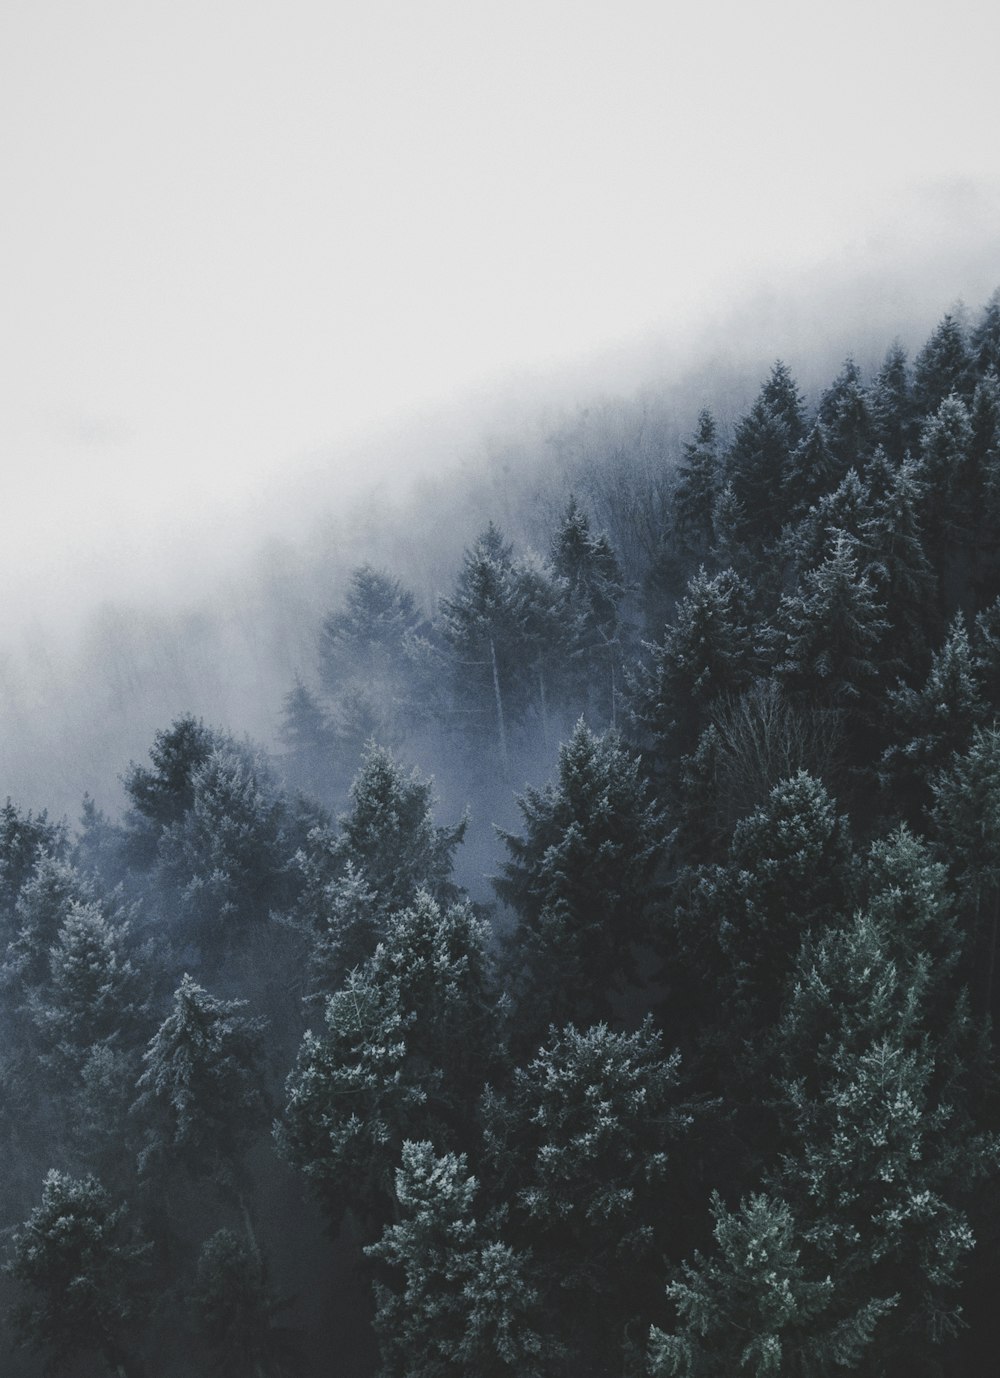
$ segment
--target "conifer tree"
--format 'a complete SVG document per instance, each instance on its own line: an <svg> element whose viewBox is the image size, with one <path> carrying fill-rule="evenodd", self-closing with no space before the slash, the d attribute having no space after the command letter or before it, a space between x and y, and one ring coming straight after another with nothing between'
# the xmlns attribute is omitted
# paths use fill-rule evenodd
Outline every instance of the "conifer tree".
<svg viewBox="0 0 1000 1378"><path fill-rule="evenodd" d="M95 1353L101 1355L112 1372L123 1378L141 1378L141 1368L131 1349L132 1334L146 1307L141 1271L149 1246L128 1233L124 1225L125 1207L114 1207L101 1184L93 1177L76 1180L53 1169L45 1177L41 1201L14 1236L7 1270L26 1296L13 1312L14 1326L22 1341L49 1354L52 1365L59 1372L74 1372L82 1357Z"/></svg>
<svg viewBox="0 0 1000 1378"><path fill-rule="evenodd" d="M783 1131L781 1160L773 1178L800 1217L806 1237L856 1306L894 1289L900 1296L883 1352L945 1338L959 1325L958 1282L974 1240L964 1210L970 1189L977 1176L997 1173L997 1147L987 1135L972 1132L955 1110L952 1084L944 1096L936 1066L937 1044L944 1030L928 1038L929 955L893 957L891 930L862 911L850 922L805 944L777 1036L779 1076L777 1110Z"/></svg>
<svg viewBox="0 0 1000 1378"><path fill-rule="evenodd" d="M842 1303L835 1280L804 1244L802 1233L787 1202L762 1192L742 1201L737 1212L728 1211L717 1192L711 1201L716 1251L707 1257L698 1252L666 1290L677 1312L677 1327L670 1334L654 1326L650 1333L649 1373L655 1378L728 1378L736 1373L761 1378L787 1373L809 1378L856 1374L871 1345L878 1322L893 1308L894 1296L875 1298L852 1310Z"/></svg>
<svg viewBox="0 0 1000 1378"><path fill-rule="evenodd" d="M196 1282L192 1298L198 1334L210 1353L211 1372L222 1378L282 1378L291 1371L300 1371L293 1330L275 1322L288 1303L274 1298L265 1267L258 1253L229 1229L222 1229L205 1241L199 1254Z"/></svg>
<svg viewBox="0 0 1000 1378"><path fill-rule="evenodd" d="M783 482L790 455L803 438L805 431L801 396L786 366L778 360L750 411L737 425L733 444L727 458L726 475L743 515L742 539L767 542L779 531L785 514Z"/></svg>
<svg viewBox="0 0 1000 1378"><path fill-rule="evenodd" d="M806 572L794 594L783 596L776 618L779 650L775 673L792 694L805 695L827 707L841 710L856 734L875 719L884 669L879 651L887 626L884 606L878 602L870 579L860 571L855 544L843 533L836 533L831 554L813 569Z"/></svg>
<svg viewBox="0 0 1000 1378"><path fill-rule="evenodd" d="M787 514L790 519L803 513L824 495L836 488L842 469L830 445L826 430L820 422L816 422L789 457L785 477L784 499L787 505Z"/></svg>
<svg viewBox="0 0 1000 1378"><path fill-rule="evenodd" d="M594 533L585 514L572 496L553 540L550 555L553 572L565 591L561 613L565 623L561 637L550 631L557 654L560 640L566 639L573 664L571 678L578 703L585 708L590 702L605 721L615 723L621 658L621 605L626 586L619 562L605 533Z"/></svg>
<svg viewBox="0 0 1000 1378"><path fill-rule="evenodd" d="M683 1202L677 1160L692 1119L679 1090L679 1056L667 1054L649 1018L633 1034L614 1033L605 1026L553 1028L531 1062L516 1071L507 1094L487 1093L485 1101L486 1162L507 1216L509 1237L535 1254L534 1274L552 1330L584 1371L607 1371L621 1354L626 1335L655 1308L656 1294L649 1288L657 1262L676 1234Z"/></svg>
<svg viewBox="0 0 1000 1378"><path fill-rule="evenodd" d="M376 1288L377 1309L375 1323L381 1354L380 1378L462 1378L470 1373L488 1378L540 1378L549 1373L557 1350L541 1331L544 1314L530 1276L530 1255L513 1250L472 1214L479 1183L469 1172L465 1155L436 1154L430 1141L404 1142L394 1184L399 1217L366 1252L388 1268L399 1289L379 1283Z"/></svg>
<svg viewBox="0 0 1000 1378"><path fill-rule="evenodd" d="M659 812L648 796L636 760L627 754L613 731L597 737L581 721L560 751L557 780L540 790L529 789L517 799L524 821L524 836L500 831L510 856L494 884L500 897L514 908L522 921L517 940L522 961L521 1016L525 1035L552 1022L608 1017L611 988L636 978L635 947L649 941L654 879L667 845Z"/></svg>
<svg viewBox="0 0 1000 1378"><path fill-rule="evenodd" d="M326 617L321 628L319 666L322 683L329 693L336 695L357 675L384 686L390 699L398 692L406 666L406 645L409 637L417 633L422 622L412 594L393 576L366 563L352 571L342 608Z"/></svg>
<svg viewBox="0 0 1000 1378"><path fill-rule="evenodd" d="M935 413L944 401L953 393L958 399L967 393L970 375L970 361L964 327L953 313L946 313L914 361L913 386L914 399L918 413L926 417Z"/></svg>
<svg viewBox="0 0 1000 1378"><path fill-rule="evenodd" d="M681 547L695 559L706 560L715 541L714 514L720 487L720 463L717 448L716 426L712 413L703 409L699 414L693 439L685 444L678 470L678 482L673 497L674 524Z"/></svg>
<svg viewBox="0 0 1000 1378"><path fill-rule="evenodd" d="M135 1108L145 1123L145 1144L140 1155L140 1168L147 1174L178 1166L194 1177L212 1175L230 1185L240 1156L266 1123L268 1106L262 1073L264 1020L246 1015L247 1001L216 999L186 974L173 997L173 1007L148 1044L144 1056L145 1068L138 1080Z"/></svg>
<svg viewBox="0 0 1000 1378"><path fill-rule="evenodd" d="M821 397L818 413L819 422L825 427L831 450L836 458L841 474L851 467L860 467L873 442L875 427L866 391L862 383L860 370L854 360L849 356L835 380Z"/></svg>
<svg viewBox="0 0 1000 1378"><path fill-rule="evenodd" d="M648 736L659 761L670 768L684 748L696 740L718 697L740 693L749 683L756 667L750 588L729 568L710 578L703 567L689 581L685 595L677 606L673 625L667 627L662 643L646 643L651 660L638 670L633 684L632 711L634 718Z"/></svg>
<svg viewBox="0 0 1000 1378"><path fill-rule="evenodd" d="M876 442L884 447L891 460L900 464L913 440L913 422L914 408L906 353L897 340L888 350L883 363L870 388L869 400Z"/></svg>
<svg viewBox="0 0 1000 1378"><path fill-rule="evenodd" d="M911 808L927 801L931 774L945 765L954 752L966 748L974 727L984 719L985 711L974 657L963 617L960 612L954 618L946 640L933 655L929 672L919 690L903 685L890 693L894 741L886 751L883 763L901 798Z"/></svg>
<svg viewBox="0 0 1000 1378"><path fill-rule="evenodd" d="M339 831L324 826L313 830L295 860L304 884L292 918L315 946L312 959L317 976L322 970L321 986L328 994L352 966L371 955L392 914L411 906L421 890L446 903L459 894L452 877L455 852L465 833L466 819L448 827L435 825L433 784L415 769L407 773L389 752L372 741L366 745L361 764L350 789L350 808L338 818Z"/></svg>
<svg viewBox="0 0 1000 1378"><path fill-rule="evenodd" d="M1000 864L995 843L1000 822L1000 730L995 726L973 727L967 750L954 755L950 763L931 778L932 814L937 851L949 867L957 883L960 909L965 930L970 936L968 970L980 1011L996 1018L999 1002L997 994L998 943L1000 939Z"/></svg>
<svg viewBox="0 0 1000 1378"><path fill-rule="evenodd" d="M336 1224L348 1206L365 1221L384 1221L391 1206L394 1167L404 1139L430 1136L445 1147L462 1147L470 1132L472 1110L482 1084L502 1056L502 1002L498 1002L485 925L463 904L443 910L426 894L420 894L412 907L395 918L368 964L350 973L326 1004L324 1031L306 1034L287 1084L288 1100L278 1135L283 1154L308 1178L332 1224Z"/></svg>

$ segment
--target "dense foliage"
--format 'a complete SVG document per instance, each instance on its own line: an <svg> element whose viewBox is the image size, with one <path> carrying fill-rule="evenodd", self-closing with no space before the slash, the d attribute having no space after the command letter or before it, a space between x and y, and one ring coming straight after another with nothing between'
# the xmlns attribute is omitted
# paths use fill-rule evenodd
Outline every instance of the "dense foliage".
<svg viewBox="0 0 1000 1378"><path fill-rule="evenodd" d="M147 760L124 771L128 808L114 821L87 800L78 830L9 802L0 810L0 1118L11 1352L4 1373L319 1375L711 1376L993 1374L1000 1333L993 1293L1000 1256L1000 1107L995 1026L1000 1000L1000 295L973 322L947 315L911 364L898 344L869 379L851 358L818 398L805 398L787 364L776 363L730 434L706 408L647 490L619 454L552 513L542 551L520 550L488 514L445 595L428 607L391 572L363 564L316 629L317 664L288 690L276 757L184 713L156 734ZM427 761L449 803L442 823ZM498 821L491 851L482 819Z"/></svg>

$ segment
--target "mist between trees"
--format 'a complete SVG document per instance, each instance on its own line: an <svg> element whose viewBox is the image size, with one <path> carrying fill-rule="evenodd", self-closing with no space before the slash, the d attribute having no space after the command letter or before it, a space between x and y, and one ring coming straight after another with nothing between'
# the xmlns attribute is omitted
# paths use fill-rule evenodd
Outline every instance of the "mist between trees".
<svg viewBox="0 0 1000 1378"><path fill-rule="evenodd" d="M9 1373L269 1375L786 1375L992 1374L997 1344L997 1067L1000 761L1000 294L979 311L947 313L912 354L892 340L870 365L849 357L807 397L789 362L773 362L738 409L701 398L682 427L662 396L596 404L452 485L361 529L334 576L285 550L237 604L228 645L214 617L153 621L108 610L93 643L106 669L100 712L163 714L122 769L120 801L86 798L78 825L14 794L0 814L1 1117ZM221 700L249 662L258 667L233 698L279 728L268 752L236 728L167 705L185 683L215 683Z"/></svg>

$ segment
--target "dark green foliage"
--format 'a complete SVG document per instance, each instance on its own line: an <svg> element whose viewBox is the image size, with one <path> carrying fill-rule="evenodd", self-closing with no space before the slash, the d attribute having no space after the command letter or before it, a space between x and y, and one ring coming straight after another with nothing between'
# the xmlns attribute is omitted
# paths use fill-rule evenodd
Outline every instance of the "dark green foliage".
<svg viewBox="0 0 1000 1378"><path fill-rule="evenodd" d="M722 696L737 694L748 686L756 666L750 588L729 568L710 578L703 567L689 583L675 613L674 625L667 627L662 643L646 643L650 658L635 677L631 704L633 717L648 738L659 761L668 769L696 738L712 712L714 703Z"/></svg>
<svg viewBox="0 0 1000 1378"><path fill-rule="evenodd" d="M841 710L850 722L862 727L873 719L885 669L879 652L887 625L884 605L879 603L870 579L860 570L855 543L842 532L836 532L830 555L804 575L795 593L783 597L776 616L778 654L775 673L791 694L803 696L826 708Z"/></svg>
<svg viewBox="0 0 1000 1378"><path fill-rule="evenodd" d="M728 1212L717 1193L712 1204L716 1250L713 1256L698 1255L666 1290L678 1313L678 1326L671 1334L654 1327L651 1332L649 1371L655 1378L729 1378L736 1373L756 1378L788 1374L803 1378L824 1378L835 1373L857 1373L881 1318L893 1308L895 1297L873 1298L856 1310L845 1309L835 1281L816 1258L803 1257L803 1236L789 1207L783 1200L760 1192L741 1202L738 1212Z"/></svg>
<svg viewBox="0 0 1000 1378"><path fill-rule="evenodd" d="M860 370L852 358L848 358L838 376L821 397L818 413L819 422L825 427L831 450L841 474L850 467L860 467L873 442L876 428L866 390L862 384Z"/></svg>
<svg viewBox="0 0 1000 1378"><path fill-rule="evenodd" d="M704 409L699 415L693 439L684 446L682 459L678 467L678 481L673 498L675 527L682 547L694 558L705 559L715 542L714 516L720 489L720 462L717 450L716 426L711 413Z"/></svg>
<svg viewBox="0 0 1000 1378"><path fill-rule="evenodd" d="M173 1008L150 1041L144 1055L145 1068L138 1080L135 1110L143 1119L145 1143L140 1158L140 1168L149 1174L177 1165L194 1176L213 1174L221 1179L230 1177L236 1161L267 1122L268 1108L262 1074L264 1020L245 1015L247 1001L219 1001L186 975L174 995Z"/></svg>
<svg viewBox="0 0 1000 1378"><path fill-rule="evenodd" d="M912 441L914 411L906 353L897 341L889 348L882 366L871 385L869 400L876 442L882 445L893 462L900 463Z"/></svg>
<svg viewBox="0 0 1000 1378"><path fill-rule="evenodd" d="M100 1183L92 1176L78 1181L53 1169L44 1180L41 1202L14 1236L7 1269L25 1296L12 1315L21 1340L47 1353L54 1373L71 1373L80 1358L97 1351L112 1369L130 1378L138 1378L139 1370L127 1351L129 1336L144 1311L142 1265L149 1247L129 1235L124 1225L125 1207L114 1207Z"/></svg>
<svg viewBox="0 0 1000 1378"><path fill-rule="evenodd" d="M500 897L513 907L521 921L517 942L523 957L520 1018L527 1033L570 1018L581 1022L609 1015L611 991L636 977L636 946L650 941L653 886L667 847L662 822L641 778L638 760L628 755L613 731L597 737L581 721L560 751L557 780L540 790L530 789L517 799L524 821L524 836L501 832L510 856L494 883ZM551 980L553 970L561 973L558 983Z"/></svg>
<svg viewBox="0 0 1000 1378"><path fill-rule="evenodd" d="M365 966L352 972L327 1002L323 1032L306 1034L287 1086L288 1100L278 1134L283 1154L307 1176L333 1225L348 1207L369 1220L384 1220L392 1191L393 1171L404 1139L430 1136L446 1146L460 1146L469 1133L471 1110L483 1081L497 1065L502 1049L501 1010L484 925L465 904L443 910L425 893L391 922L383 941Z"/></svg>
<svg viewBox="0 0 1000 1378"><path fill-rule="evenodd" d="M376 1325L381 1355L380 1378L462 1378L469 1374L491 1378L539 1378L550 1373L557 1348L539 1332L547 1320L530 1277L530 1256L513 1250L471 1213L479 1183L468 1171L465 1155L436 1155L431 1142L406 1142L402 1148L402 1165L394 1175L399 1218L367 1252L390 1268L399 1289L378 1285Z"/></svg>
<svg viewBox="0 0 1000 1378"><path fill-rule="evenodd" d="M948 313L942 319L915 359L913 378L914 401L919 412L925 415L933 414L950 395L961 397L968 387L970 372L970 361L964 328L955 315Z"/></svg>
<svg viewBox="0 0 1000 1378"><path fill-rule="evenodd" d="M450 827L435 825L433 785L415 770L407 773L388 751L369 741L350 791L350 809L339 818L339 830L315 828L295 861L305 883L294 912L294 922L305 931L311 946L314 983L328 995L351 968L370 956L393 914L411 906L421 890L447 904L459 895L452 878L455 853L465 833L466 819Z"/></svg>
<svg viewBox="0 0 1000 1378"><path fill-rule="evenodd" d="M883 913L878 919L867 913L805 945L778 1033L779 1098L777 1108L783 1131L781 1164L774 1177L801 1217L807 1239L824 1258L842 1290L858 1304L893 1289L900 1294L892 1325L898 1344L910 1344L917 1327L921 1339L941 1340L958 1326L957 1284L973 1239L963 1207L971 1185L981 1172L996 1172L997 1146L986 1136L971 1134L956 1110L954 1084L942 1095L928 1030L930 959L925 951L893 951L894 937ZM937 1039L947 1042L947 1028L936 1029Z"/></svg>
<svg viewBox="0 0 1000 1378"><path fill-rule="evenodd" d="M778 361L749 413L739 422L726 464L726 474L742 516L739 532L743 539L768 540L778 533L782 508L782 486L791 455L805 435L801 396L786 366Z"/></svg>
<svg viewBox="0 0 1000 1378"><path fill-rule="evenodd" d="M210 1352L210 1372L222 1378L281 1378L300 1370L294 1332L275 1323L287 1303L276 1300L271 1292L265 1267L256 1251L228 1229L222 1229L205 1241L200 1253L192 1302L198 1334Z"/></svg>
<svg viewBox="0 0 1000 1378"><path fill-rule="evenodd" d="M577 1371L599 1371L619 1353L626 1333L656 1304L649 1285L663 1250L670 1245L683 1204L675 1159L693 1118L678 1089L680 1057L665 1054L661 1037L648 1019L634 1034L613 1033L606 1026L554 1028L528 1065L516 1071L507 1094L486 1094L486 1159L504 1207L511 1237L534 1254L533 1276L541 1290L549 1325L563 1346L579 1355Z"/></svg>

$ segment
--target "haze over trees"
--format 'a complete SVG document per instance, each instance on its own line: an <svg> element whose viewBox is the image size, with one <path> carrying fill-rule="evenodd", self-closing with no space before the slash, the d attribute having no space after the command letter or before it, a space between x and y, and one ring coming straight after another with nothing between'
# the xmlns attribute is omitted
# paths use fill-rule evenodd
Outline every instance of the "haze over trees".
<svg viewBox="0 0 1000 1378"><path fill-rule="evenodd" d="M1000 1338L994 1285L1000 1260L1000 1109L995 1025L1000 1009L1000 295L974 317L947 314L912 360L894 343L874 370L850 359L812 396L778 360L732 426L710 397L674 445L629 433L616 448L561 433L567 485L536 511L533 545L489 507L436 597L375 558L360 562L314 628L312 660L269 706L282 731L274 753L178 707L121 775L126 805L115 817L87 798L77 827L9 799L0 812L0 1212L6 1237L4 1372L278 1378L542 1375L546 1378L993 1375Z"/></svg>

